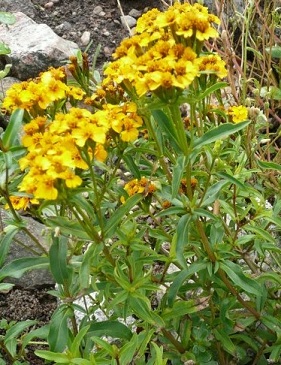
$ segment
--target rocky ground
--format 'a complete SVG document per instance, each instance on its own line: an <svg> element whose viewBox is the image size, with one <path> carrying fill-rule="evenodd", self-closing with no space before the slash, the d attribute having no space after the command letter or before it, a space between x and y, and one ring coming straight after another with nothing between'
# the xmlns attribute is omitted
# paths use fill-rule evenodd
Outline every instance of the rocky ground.
<svg viewBox="0 0 281 365"><path fill-rule="evenodd" d="M94 54L96 49L100 45L100 51L98 59L97 66L101 67L106 61L110 60L110 57L115 48L120 42L124 38L129 36L129 31L126 25L122 24L121 19L122 14L117 2L117 0L55 0L51 1L45 0L32 0L35 7L35 13L34 20L38 23L43 23L47 24L60 36L66 39L76 42L82 51L87 49L90 56ZM154 7L163 8L162 0L121 0L120 4L124 15L131 15L136 19L146 10ZM89 41L91 46L88 48Z"/></svg>
<svg viewBox="0 0 281 365"><path fill-rule="evenodd" d="M100 52L97 63L100 70L103 64L109 60L112 52L122 39L129 36L129 32L125 25L121 24L121 13L116 0L32 0L34 7L34 14L33 19L38 23L44 23L48 25L59 35L66 39L76 42L83 51L87 49L88 42L91 42L88 51L91 58L95 52L96 48L100 45ZM14 321L23 321L29 319L38 321L38 325L43 325L48 322L52 314L56 307L56 299L46 292L51 288L29 288L29 289L17 287L7 294L0 293L0 338L6 332L1 323L2 318L9 322ZM147 9L155 7L161 8L163 3L159 0L121 0L122 11L126 15L131 14L136 19ZM44 361L36 357L33 352L34 348L29 348L28 354L26 360L33 365L39 365L44 364ZM1 340L0 343L0 354L8 365L13 363L7 357L1 347Z"/></svg>

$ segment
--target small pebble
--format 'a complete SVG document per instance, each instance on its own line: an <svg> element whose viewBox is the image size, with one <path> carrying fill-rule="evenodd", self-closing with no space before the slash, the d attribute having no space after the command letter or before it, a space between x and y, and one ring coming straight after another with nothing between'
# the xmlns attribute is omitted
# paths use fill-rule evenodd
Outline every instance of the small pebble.
<svg viewBox="0 0 281 365"><path fill-rule="evenodd" d="M97 6L93 9L93 13L97 15L99 15L102 11L103 13L103 8L102 7L98 5L99 6Z"/></svg>
<svg viewBox="0 0 281 365"><path fill-rule="evenodd" d="M49 9L53 7L54 6L54 2L53 1L49 1L51 2L48 2L44 5L45 9Z"/></svg>
<svg viewBox="0 0 281 365"><path fill-rule="evenodd" d="M54 5L55 4L60 2L60 0L53 0Z"/></svg>
<svg viewBox="0 0 281 365"><path fill-rule="evenodd" d="M126 29L127 25L131 28L135 26L136 24L136 19L129 15L124 15L126 16L120 16L122 25L123 25Z"/></svg>
<svg viewBox="0 0 281 365"><path fill-rule="evenodd" d="M103 31L103 35L107 37L110 36L110 32L109 31L105 31L104 33Z"/></svg>
<svg viewBox="0 0 281 365"><path fill-rule="evenodd" d="M127 14L135 18L137 18L141 16L142 14L142 12L136 9L133 9Z"/></svg>
<svg viewBox="0 0 281 365"><path fill-rule="evenodd" d="M104 46L104 53L106 57L110 57L112 54L112 49L106 46L105 48Z"/></svg>
<svg viewBox="0 0 281 365"><path fill-rule="evenodd" d="M84 31L80 39L81 39L81 41L82 45L88 45L90 41L91 34L90 31Z"/></svg>
<svg viewBox="0 0 281 365"><path fill-rule="evenodd" d="M103 11L101 11L98 15L102 17L103 17L107 14Z"/></svg>

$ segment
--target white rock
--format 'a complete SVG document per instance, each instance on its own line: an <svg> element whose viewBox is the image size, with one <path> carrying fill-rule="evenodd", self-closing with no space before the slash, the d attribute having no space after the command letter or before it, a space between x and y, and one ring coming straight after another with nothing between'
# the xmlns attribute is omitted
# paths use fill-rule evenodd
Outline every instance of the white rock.
<svg viewBox="0 0 281 365"><path fill-rule="evenodd" d="M141 16L142 15L142 11L136 10L138 9L133 9L127 14L135 18L137 18Z"/></svg>
<svg viewBox="0 0 281 365"><path fill-rule="evenodd" d="M128 24L129 28L131 28L135 26L137 21L136 20L136 19L129 15L124 15L126 16L120 16L122 25L126 28Z"/></svg>
<svg viewBox="0 0 281 365"><path fill-rule="evenodd" d="M81 39L81 40L82 45L86 45L85 46L89 44L91 35L90 31L84 31L80 39Z"/></svg>
<svg viewBox="0 0 281 365"><path fill-rule="evenodd" d="M93 9L93 13L97 15L99 15L103 10L103 8L102 7L98 5L99 6L97 6Z"/></svg>
<svg viewBox="0 0 281 365"><path fill-rule="evenodd" d="M52 1L48 2L44 5L45 10L46 9L49 9L53 7L54 6L54 2Z"/></svg>
<svg viewBox="0 0 281 365"><path fill-rule="evenodd" d="M38 24L21 12L15 13L16 18L16 22L11 26L0 25L0 40L9 46L11 50L10 54L5 56L5 61L8 63L12 63L12 73L10 74L21 80L25 80L29 78L36 77L40 72L45 70L51 66L56 67L61 66L62 62L68 59L70 55L75 55L79 49L77 44L59 37L50 27L45 24Z"/></svg>

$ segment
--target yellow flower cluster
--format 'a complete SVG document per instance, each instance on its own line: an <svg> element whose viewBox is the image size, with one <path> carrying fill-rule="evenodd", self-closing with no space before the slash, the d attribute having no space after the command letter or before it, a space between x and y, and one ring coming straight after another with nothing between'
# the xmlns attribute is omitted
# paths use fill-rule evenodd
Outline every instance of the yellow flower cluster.
<svg viewBox="0 0 281 365"><path fill-rule="evenodd" d="M46 110L52 103L64 100L82 100L85 94L85 92L79 87L66 85L66 74L65 69L62 67L57 69L52 68L42 74L37 78L33 80L13 84L6 94L6 96L3 102L2 107L9 112L19 108L24 109L32 116L36 116Z"/></svg>
<svg viewBox="0 0 281 365"><path fill-rule="evenodd" d="M127 87L133 86L140 97L149 92L155 92L159 97L166 91L175 88L181 90L186 88L192 83L194 79L202 73L210 73L222 78L227 74L224 62L216 55L201 55L200 52L203 42L211 37L216 37L218 33L211 23L219 23L219 18L209 13L207 8L199 4L192 5L188 3L176 3L165 12L153 9L144 14L137 22L136 33L133 37L123 40L113 55L115 59L105 70L106 82L113 80L118 84L122 83Z"/></svg>
<svg viewBox="0 0 281 365"><path fill-rule="evenodd" d="M125 184L124 189L127 192L128 196L132 196L139 193L144 195L145 196L152 194L157 190L156 186L145 177L140 178L142 179L134 179ZM121 196L121 202L123 203L125 202L125 198Z"/></svg>
<svg viewBox="0 0 281 365"><path fill-rule="evenodd" d="M231 118L234 123L239 123L244 121L247 120L248 116L248 110L245 106L239 105L241 106L233 106L228 109L228 114Z"/></svg>
<svg viewBox="0 0 281 365"><path fill-rule="evenodd" d="M137 113L137 105L132 102L124 102L119 105L115 104L104 103L101 109L93 112L83 108L71 107L73 99L80 100L84 97L84 91L77 87L67 85L65 72L63 68L53 69L53 68L41 74L39 78L18 84L13 85L8 91L3 103L3 108L10 112L18 108L26 110L29 122L24 125L24 133L22 137L22 144L27 150L27 155L19 160L21 170L28 170L19 186L19 191L29 194L33 199L47 199L52 200L57 199L60 188L74 188L82 184L82 180L78 171L89 169L92 160L104 161L107 156L106 147L110 138L114 136L125 142L132 142L138 138L139 128L143 122L141 118ZM25 209L28 203L25 199L20 201L20 197L15 197L12 203L16 209L20 206ZM49 112L55 110L54 114Z"/></svg>
<svg viewBox="0 0 281 365"><path fill-rule="evenodd" d="M47 199L52 200L57 198L58 194L58 186L64 182L67 188L74 188L82 184L82 179L75 171L86 170L90 167L83 156L83 149L86 148L86 152L91 159L94 158L99 161L104 161L107 156L104 146L110 133L118 133L122 141L134 141L138 136L138 127L142 125L142 120L136 113L136 105L132 102L121 106L106 104L104 109L96 112L92 113L86 109L78 108L71 108L68 113L57 113L53 121L49 122L46 116L39 116L24 126L24 130L25 134L22 138L22 143L28 149L28 154L19 161L22 170L28 169L28 172L19 186L19 190L30 194L37 199Z"/></svg>

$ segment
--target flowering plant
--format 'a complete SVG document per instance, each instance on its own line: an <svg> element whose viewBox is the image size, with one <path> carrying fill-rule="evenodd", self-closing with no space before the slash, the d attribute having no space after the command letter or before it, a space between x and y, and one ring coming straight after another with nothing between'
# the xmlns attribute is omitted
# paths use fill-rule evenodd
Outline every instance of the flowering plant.
<svg viewBox="0 0 281 365"><path fill-rule="evenodd" d="M276 302L280 285L280 249L276 243L277 233L281 225L279 215L281 207L274 187L263 189L269 174L281 169L277 164L259 160L259 150L263 147L258 132L262 126L254 112L241 105L229 105L223 93L227 68L220 56L204 49L204 42L219 35L215 26L220 20L200 4L176 3L163 13L153 8L139 19L134 36L123 41L113 55L114 60L104 70L105 77L100 85L90 71L86 55L79 54L66 68L50 69L36 79L11 86L2 106L12 113L11 121L1 140L1 194L14 219L9 221L15 232L24 228L19 210L25 210L48 226L50 248L39 257L18 260L0 269L0 277L17 276L30 269L48 267L58 286L51 292L61 300L51 320L45 339L49 350L37 350L36 355L55 363L76 364L214 364L247 363L264 364L268 359L275 361L280 355L279 335L281 328L281 319ZM5 255L13 236L8 229L2 234L1 254ZM102 311L103 319L97 316L97 311ZM272 206L266 201L272 197Z"/></svg>

